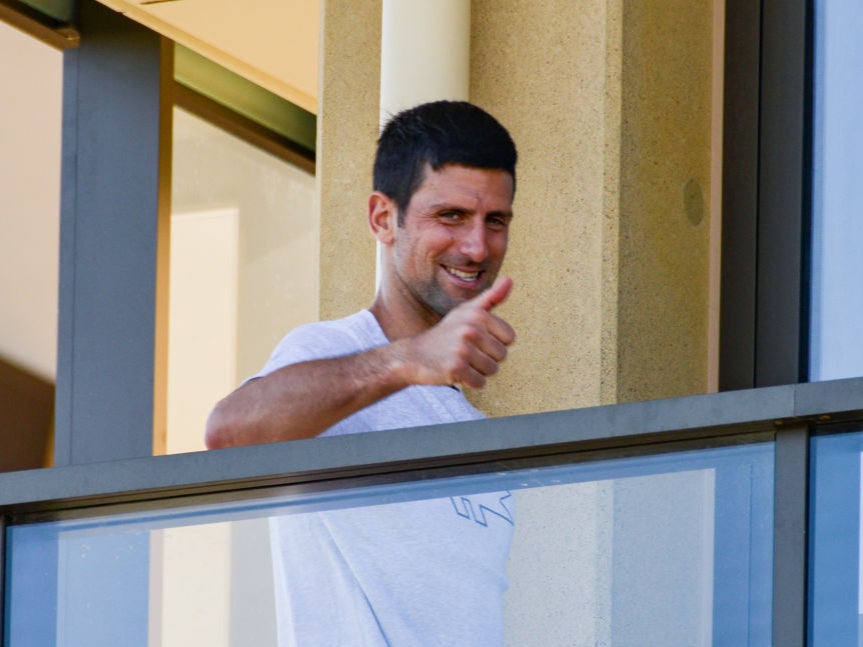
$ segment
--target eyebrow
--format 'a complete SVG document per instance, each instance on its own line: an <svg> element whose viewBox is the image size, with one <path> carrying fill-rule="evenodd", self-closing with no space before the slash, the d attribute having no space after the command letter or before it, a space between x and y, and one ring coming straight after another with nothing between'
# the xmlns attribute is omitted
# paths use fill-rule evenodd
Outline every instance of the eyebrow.
<svg viewBox="0 0 863 647"><path fill-rule="evenodd" d="M428 212L451 211L465 214L472 213L476 213L471 210L448 202L442 202L438 203L434 203L428 207ZM514 214L512 210L497 210L489 211L486 215L502 216L512 218Z"/></svg>

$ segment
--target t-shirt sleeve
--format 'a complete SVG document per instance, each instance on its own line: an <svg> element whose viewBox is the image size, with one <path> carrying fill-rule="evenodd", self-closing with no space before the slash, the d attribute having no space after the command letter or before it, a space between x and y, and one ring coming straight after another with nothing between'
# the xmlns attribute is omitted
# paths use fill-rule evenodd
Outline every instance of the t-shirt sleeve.
<svg viewBox="0 0 863 647"><path fill-rule="evenodd" d="M328 321L299 327L288 333L276 346L262 370L258 373L250 377L246 381L264 376L282 367L306 361L343 356L356 352L357 342L347 330L330 325Z"/></svg>

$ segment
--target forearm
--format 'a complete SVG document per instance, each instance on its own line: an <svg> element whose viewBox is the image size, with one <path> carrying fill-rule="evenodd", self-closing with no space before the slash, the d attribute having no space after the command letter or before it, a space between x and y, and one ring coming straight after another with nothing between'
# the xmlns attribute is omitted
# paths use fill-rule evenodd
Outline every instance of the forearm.
<svg viewBox="0 0 863 647"><path fill-rule="evenodd" d="M306 362L284 367L268 375L248 382L217 404L207 422L206 441L208 449L314 437L350 415L407 386L409 382L404 364L397 350L389 345L366 352L343 357Z"/></svg>
<svg viewBox="0 0 863 647"><path fill-rule="evenodd" d="M488 377L496 373L516 335L507 323L489 311L506 296L512 281L504 281L475 298L456 307L440 322L418 335L402 338L369 351L342 357L298 363L281 368L268 375L248 382L217 404L207 423L206 442L208 449L314 437L345 418L410 385L442 385L459 383L471 388L483 388Z"/></svg>

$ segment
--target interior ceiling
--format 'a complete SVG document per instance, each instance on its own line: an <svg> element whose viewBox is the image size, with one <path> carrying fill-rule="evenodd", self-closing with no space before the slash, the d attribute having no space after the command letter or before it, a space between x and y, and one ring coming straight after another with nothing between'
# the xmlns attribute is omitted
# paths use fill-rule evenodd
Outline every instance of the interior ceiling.
<svg viewBox="0 0 863 647"><path fill-rule="evenodd" d="M318 56L320 0L170 0L98 0L103 4L206 57L236 73L313 113L317 113Z"/></svg>

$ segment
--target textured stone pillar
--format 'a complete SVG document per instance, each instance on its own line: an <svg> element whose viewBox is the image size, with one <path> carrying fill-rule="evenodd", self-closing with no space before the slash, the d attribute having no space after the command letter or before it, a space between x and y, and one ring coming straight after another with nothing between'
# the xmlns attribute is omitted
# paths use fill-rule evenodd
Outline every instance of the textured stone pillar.
<svg viewBox="0 0 863 647"><path fill-rule="evenodd" d="M712 96L714 2L627 3L620 0L555 1L526 3L515 0L473 0L470 99L499 117L514 135L520 154L515 212L505 272L513 277L516 288L501 310L520 335L501 371L484 390L469 395L489 415L506 415L701 392L707 389L709 277L711 202L711 113L721 101ZM639 496L662 503L664 491L651 481L636 490L623 481L607 481L571 488L518 490L518 524L509 570L512 586L507 595L507 639L517 645L540 634L545 644L611 644L626 635L614 623L615 606L628 604L621 587L648 565L620 561L611 546L629 546L618 525L632 520L619 512L637 506ZM700 489L681 491L679 505L692 506L692 519L712 519L711 502ZM684 537L690 529L680 520L669 520L669 532ZM695 546L691 554L677 556L684 564L700 557ZM647 605L627 612L646 615L656 610ZM651 567L662 568L659 556ZM637 560L636 550L625 556Z"/></svg>
<svg viewBox="0 0 863 647"><path fill-rule="evenodd" d="M327 0L323 3L321 73L318 116L317 171L321 217L320 274L320 319L329 319L347 315L370 304L374 296L375 244L366 220L366 201L371 188L371 171L378 129L380 74L381 8L379 0L358 3L350 0Z"/></svg>
<svg viewBox="0 0 863 647"><path fill-rule="evenodd" d="M501 372L475 400L484 410L496 415L579 407L614 401L616 393L618 244L619 208L621 54L621 19L619 2L604 1L525 3L508 0L474 0L471 99L492 112L511 130L519 150L518 183L509 251L504 271L512 276L516 285L502 311L515 327L519 338Z"/></svg>
<svg viewBox="0 0 863 647"><path fill-rule="evenodd" d="M515 280L515 290L502 309L520 336L501 372L483 392L471 395L478 405L494 416L705 392L707 375L710 250L711 195L720 188L711 184L711 113L722 101L712 96L714 2L625 3L618 0L524 3L513 0L473 0L470 99L493 112L511 129L520 151L518 186L509 255L504 269Z"/></svg>
<svg viewBox="0 0 863 647"><path fill-rule="evenodd" d="M711 113L712 101L713 1L657 3L624 3L623 29L620 185L619 206L620 210L617 387L617 401L633 401L705 392L708 384L708 329L711 192L720 188L711 186Z"/></svg>

